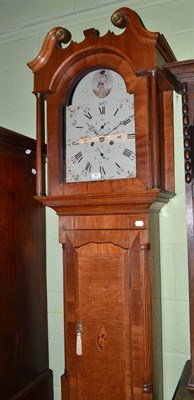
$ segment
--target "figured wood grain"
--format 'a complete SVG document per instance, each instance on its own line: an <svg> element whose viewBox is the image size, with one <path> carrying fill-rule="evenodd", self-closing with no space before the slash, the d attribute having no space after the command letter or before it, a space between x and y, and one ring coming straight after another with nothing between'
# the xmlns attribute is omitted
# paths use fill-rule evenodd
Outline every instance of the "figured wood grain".
<svg viewBox="0 0 194 400"><path fill-rule="evenodd" d="M109 399L111 392L111 398L115 400L119 398L126 399L131 395L131 380L129 327L129 321L127 317L130 313L129 294L128 288L129 284L129 274L127 258L127 249L123 249L111 244L90 243L77 250L76 281L77 289L76 293L77 299L76 319L81 320L83 324L83 356L78 359L78 385L81 398ZM105 330L107 337L107 341L104 350L100 350L97 341L100 327Z"/></svg>
<svg viewBox="0 0 194 400"><path fill-rule="evenodd" d="M108 231L106 241L102 231L90 232L90 237L85 230L81 232L79 230L67 232L66 244L64 249L65 271L66 325L66 341L67 345L66 360L68 366L66 379L61 380L66 382L64 393L66 393L68 380L68 398L73 399L73 387L75 388L77 399L93 398L98 399L103 394L103 399L108 399L111 393L112 398L118 399L133 396L136 400L145 387L145 374L150 377L150 366L144 365L142 357L145 352L145 341L144 334L147 329L148 336L147 321L147 308L142 307L144 300L141 283L142 269L145 269L145 280L148 275L144 263L140 255L140 237L138 231L130 231L131 239L130 244L127 232L123 231L123 240L117 240L114 231ZM83 356L79 357L75 355L76 332L76 323L78 319L82 321L84 330L83 337ZM98 330L101 326L105 328L107 335L107 345L101 355L97 345L97 338ZM146 347L146 355L151 358L151 349L150 345ZM141 240L146 240L144 233ZM150 393L148 399L152 397L150 388Z"/></svg>

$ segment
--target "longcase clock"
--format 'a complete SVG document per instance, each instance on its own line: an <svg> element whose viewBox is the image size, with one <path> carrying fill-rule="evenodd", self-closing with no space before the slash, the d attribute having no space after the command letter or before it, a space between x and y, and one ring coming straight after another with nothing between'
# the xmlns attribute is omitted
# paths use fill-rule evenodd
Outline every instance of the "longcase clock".
<svg viewBox="0 0 194 400"><path fill-rule="evenodd" d="M64 291L65 371L62 377L62 399L75 400L151 400L161 384L161 379L154 380L153 376L157 377L157 364L153 360L153 334L155 322L152 316L152 279L155 275L155 264L150 261L154 258L150 248L151 237L149 228L164 203L174 196L173 126L172 97L173 87L163 68L163 64L176 60L163 35L146 30L136 13L127 8L121 8L112 15L112 23L119 28L126 28L119 36L109 32L102 38L95 28L84 30L85 39L80 43L72 42L70 32L59 26L49 32L37 57L28 64L34 74L34 92L37 98L37 199L55 210L59 217L59 239L63 246L64 262ZM42 194L42 179L41 146L44 135L44 101L47 106L47 121L48 196Z"/></svg>

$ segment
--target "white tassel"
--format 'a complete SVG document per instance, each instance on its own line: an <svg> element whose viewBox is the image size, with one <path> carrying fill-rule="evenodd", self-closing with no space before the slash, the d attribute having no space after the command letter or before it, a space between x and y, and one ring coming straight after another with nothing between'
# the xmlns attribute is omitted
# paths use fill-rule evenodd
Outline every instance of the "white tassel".
<svg viewBox="0 0 194 400"><path fill-rule="evenodd" d="M81 332L77 332L77 336L76 349L76 353L78 356L82 356L82 343Z"/></svg>

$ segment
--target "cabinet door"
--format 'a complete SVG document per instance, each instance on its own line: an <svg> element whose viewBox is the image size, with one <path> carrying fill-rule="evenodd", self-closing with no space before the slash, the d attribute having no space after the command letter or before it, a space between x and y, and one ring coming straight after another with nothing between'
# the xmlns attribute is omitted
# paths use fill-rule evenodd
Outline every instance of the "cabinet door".
<svg viewBox="0 0 194 400"><path fill-rule="evenodd" d="M141 399L143 390L143 359L145 351L143 337L144 332L143 321L143 306L139 233L134 232L131 246L125 246L107 240L103 242L92 241L92 233L89 243L85 243L75 247L70 239L67 244L65 255L66 264L65 273L65 307L66 316L65 320L66 330L66 379L62 380L62 391L65 399L74 400L118 400ZM80 341L82 345L81 355L78 354L80 349ZM115 236L111 231L110 239ZM125 232L126 239L130 234ZM99 239L102 234L98 233ZM72 235L76 238L76 233Z"/></svg>
<svg viewBox="0 0 194 400"><path fill-rule="evenodd" d="M129 317L130 313L129 290L129 275L128 250L119 247L109 243L103 244L91 243L76 250L76 294L77 298L76 317L77 322L81 321L83 329L82 339L83 343L83 355L78 358L78 398L83 399L107 400L111 398L113 400L129 398L131 384L130 351L129 341L130 324Z"/></svg>

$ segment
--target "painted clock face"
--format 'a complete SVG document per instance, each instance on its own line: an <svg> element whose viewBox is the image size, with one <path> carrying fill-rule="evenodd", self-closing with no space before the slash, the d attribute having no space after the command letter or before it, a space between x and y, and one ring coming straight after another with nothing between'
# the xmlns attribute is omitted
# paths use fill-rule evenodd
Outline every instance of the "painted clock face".
<svg viewBox="0 0 194 400"><path fill-rule="evenodd" d="M136 157L135 124L134 95L127 93L125 83L122 77L117 73L108 69L98 69L87 74L77 85L72 98L72 104L66 107L66 163L65 174L66 182L75 182L132 178L136 177Z"/></svg>

